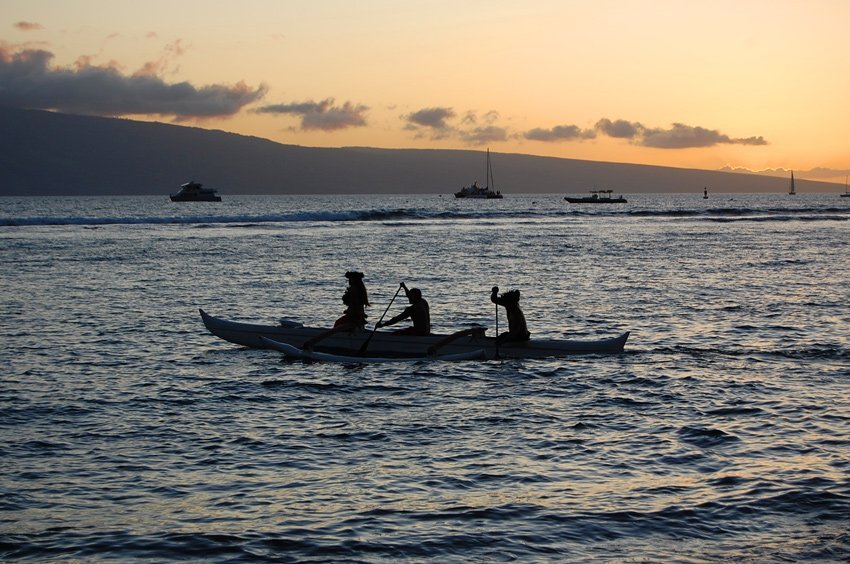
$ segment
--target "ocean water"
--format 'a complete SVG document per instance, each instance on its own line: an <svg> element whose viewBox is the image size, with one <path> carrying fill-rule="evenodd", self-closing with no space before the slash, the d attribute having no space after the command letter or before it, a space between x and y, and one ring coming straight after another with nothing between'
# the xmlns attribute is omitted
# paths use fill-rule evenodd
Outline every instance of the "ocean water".
<svg viewBox="0 0 850 564"><path fill-rule="evenodd" d="M0 560L423 561L849 561L850 538L850 201L834 195L630 195L626 206L570 206L558 195L508 196L502 201L460 201L444 196L226 197L221 204L177 204L155 197L0 199ZM281 316L327 327L340 313L345 270L363 270L376 321L402 282L421 288L431 307L434 331L447 333L473 324L496 325L490 287L518 288L533 337L582 338L632 332L624 354L510 361L361 365L293 362L272 351L243 349L206 333L197 308L228 319L274 324Z"/></svg>

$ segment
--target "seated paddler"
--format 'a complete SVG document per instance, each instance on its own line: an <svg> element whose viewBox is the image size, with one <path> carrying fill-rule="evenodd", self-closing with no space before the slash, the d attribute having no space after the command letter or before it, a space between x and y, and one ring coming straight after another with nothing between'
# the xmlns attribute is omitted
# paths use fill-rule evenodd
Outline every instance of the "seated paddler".
<svg viewBox="0 0 850 564"><path fill-rule="evenodd" d="M344 276L348 279L349 284L341 298L346 308L343 315L334 323L334 328L344 327L348 328L353 327L357 327L361 328L365 326L367 316L364 309L369 306L368 295L363 279L364 275L362 272L352 271L347 271Z"/></svg>
<svg viewBox="0 0 850 564"><path fill-rule="evenodd" d="M408 289L403 281L400 285L404 290L410 304L403 312L387 321L377 323L375 328L379 328L395 324L403 320L408 319L412 320L413 326L394 331L394 334L402 335L427 336L431 334L431 327L429 306L426 300L422 296L421 291L417 288Z"/></svg>
<svg viewBox="0 0 850 564"><path fill-rule="evenodd" d="M524 342L530 340L530 334L528 330L526 320L522 311L519 306L520 294L520 290L512 290L499 295L499 287L493 287L491 291L491 301L496 304L505 307L508 321L508 331L497 336L497 343L512 342Z"/></svg>
<svg viewBox="0 0 850 564"><path fill-rule="evenodd" d="M365 328L366 318L365 308L369 306L368 295L363 279L364 273L355 271L349 271L344 274L348 281L348 285L342 297L342 301L346 307L342 316L335 321L333 328L317 335L303 343L302 348L306 350L312 349L318 342L336 333Z"/></svg>

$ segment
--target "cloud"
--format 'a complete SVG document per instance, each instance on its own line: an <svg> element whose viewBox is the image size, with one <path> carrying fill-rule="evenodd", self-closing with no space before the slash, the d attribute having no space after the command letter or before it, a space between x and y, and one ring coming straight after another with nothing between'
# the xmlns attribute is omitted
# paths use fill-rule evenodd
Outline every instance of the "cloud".
<svg viewBox="0 0 850 564"><path fill-rule="evenodd" d="M478 119L476 112L470 110L465 113L461 121L464 125L472 125L476 124Z"/></svg>
<svg viewBox="0 0 850 564"><path fill-rule="evenodd" d="M583 130L575 125L563 125L557 126L550 129L537 128L527 131L524 135L525 139L547 142L551 142L592 139L596 136L593 130Z"/></svg>
<svg viewBox="0 0 850 564"><path fill-rule="evenodd" d="M301 130L310 130L334 131L351 127L358 127L367 125L364 115L369 109L366 105L354 105L347 101L341 106L334 106L334 98L328 98L320 102L309 101L298 103L267 105L257 109L256 113L277 114L289 114L301 116Z"/></svg>
<svg viewBox="0 0 850 564"><path fill-rule="evenodd" d="M745 138L732 138L715 130L711 130L703 127L674 123L669 129L657 128L648 128L638 122L631 122L624 120L613 121L604 117L596 123L596 129L609 137L628 139L634 144L651 148L672 149L710 147L720 144L755 145L766 145L767 141L761 136Z"/></svg>
<svg viewBox="0 0 850 564"><path fill-rule="evenodd" d="M423 108L423 109L400 116L406 122L405 129L416 133L416 137L419 138L429 136L432 140L448 138L456 135L456 130L448 122L448 120L455 118L456 114L452 108L438 107Z"/></svg>
<svg viewBox="0 0 850 564"><path fill-rule="evenodd" d="M0 105L23 108L44 109L98 115L150 115L173 116L178 120L231 116L239 112L243 107L260 99L265 95L267 88L263 85L253 89L242 82L230 86L217 84L197 87L188 82L168 83L154 75L142 73L129 76L123 75L114 63L109 66L94 66L88 58L80 58L74 68L55 68L50 65L53 55L50 51L30 49L16 52L0 45Z"/></svg>
<svg viewBox="0 0 850 564"><path fill-rule="evenodd" d="M166 72L175 60L185 54L189 47L185 46L180 38L164 47L164 51L158 60L146 62L140 69L135 72L133 76L160 76Z"/></svg>
<svg viewBox="0 0 850 564"><path fill-rule="evenodd" d="M847 177L850 173L850 169L836 169L821 167L818 167L807 170L795 169L794 172L798 178L835 181ZM717 170L725 172L780 177L786 178L793 172L789 169L783 168L775 168L755 170L744 167L735 167L728 165Z"/></svg>
<svg viewBox="0 0 850 564"><path fill-rule="evenodd" d="M450 122L459 116L453 108L441 107L429 107L400 116L406 122L405 129L415 132L417 138L428 137L433 140L452 138L458 139L466 144L477 146L492 142L508 140L509 134L508 129L495 125L500 116L497 111L488 111L479 119L477 112L472 110L465 111L459 118L459 125L454 125ZM485 125L478 125L481 121Z"/></svg>
<svg viewBox="0 0 850 564"><path fill-rule="evenodd" d="M764 145L768 143L761 137L755 137L734 139L715 130L711 130L701 127L695 127L676 123L669 129L647 129L642 131L640 144L647 147L669 149L708 147L720 144L756 145Z"/></svg>
<svg viewBox="0 0 850 564"><path fill-rule="evenodd" d="M646 147L666 149L709 147L721 144L752 145L767 145L764 137L732 138L715 130L675 123L668 129L658 128L648 128L639 122L631 122L624 120L612 120L603 118L597 121L593 130L584 130L575 125L560 125L549 129L535 128L525 132L524 137L529 140L545 142L580 141L596 138L596 132L609 137L628 140L633 144Z"/></svg>
<svg viewBox="0 0 850 564"><path fill-rule="evenodd" d="M490 125L487 126L474 128L460 132L461 139L466 143L472 145L483 145L492 142L504 141L508 139L508 132L506 128Z"/></svg>
<svg viewBox="0 0 850 564"><path fill-rule="evenodd" d="M493 124L499 120L500 114L495 110L491 110L484 114L482 119L489 124Z"/></svg>
<svg viewBox="0 0 850 564"><path fill-rule="evenodd" d="M843 176L847 177L850 173L850 169L834 169L821 167L817 167L805 172L805 175L810 178L820 178L818 179L833 178Z"/></svg>
<svg viewBox="0 0 850 564"><path fill-rule="evenodd" d="M637 136L644 128L640 123L633 123L623 120L612 121L606 118L602 118L596 123L595 128L610 137L631 139Z"/></svg>
<svg viewBox="0 0 850 564"><path fill-rule="evenodd" d="M15 22L14 27L22 31L32 31L44 29L44 27L39 23L23 21L20 21L16 23Z"/></svg>
<svg viewBox="0 0 850 564"><path fill-rule="evenodd" d="M450 108L443 108L435 107L433 108L426 108L403 116L406 120L412 124L437 129L445 129L449 127L446 120L456 117L455 112Z"/></svg>

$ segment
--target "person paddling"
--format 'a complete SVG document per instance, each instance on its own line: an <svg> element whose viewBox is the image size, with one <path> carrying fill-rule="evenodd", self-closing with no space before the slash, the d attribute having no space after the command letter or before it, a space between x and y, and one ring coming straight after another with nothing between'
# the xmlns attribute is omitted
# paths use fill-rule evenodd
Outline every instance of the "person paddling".
<svg viewBox="0 0 850 564"><path fill-rule="evenodd" d="M505 307L508 321L508 331L497 336L497 342L501 344L505 342L524 342L530 340L530 335L524 315L519 305L520 294L520 290L513 290L506 292L499 296L499 288L494 286L491 291L491 301L496 304Z"/></svg>
<svg viewBox="0 0 850 564"><path fill-rule="evenodd" d="M430 335L431 327L429 306L426 300L422 296L421 291L417 288L408 289L403 281L399 286L404 289L410 305L403 312L387 321L377 323L375 328L379 328L395 324L402 320L410 318L413 323L413 326L393 332L394 334L401 335L406 335L425 336Z"/></svg>

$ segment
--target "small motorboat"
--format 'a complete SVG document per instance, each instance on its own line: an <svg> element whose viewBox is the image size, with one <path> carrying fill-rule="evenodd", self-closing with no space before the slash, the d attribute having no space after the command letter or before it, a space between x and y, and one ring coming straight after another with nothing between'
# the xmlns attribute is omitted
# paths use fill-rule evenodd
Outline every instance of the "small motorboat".
<svg viewBox="0 0 850 564"><path fill-rule="evenodd" d="M192 181L182 185L177 193L169 196L172 202L195 202L199 201L206 202L220 202L221 198L214 189L204 188L202 184Z"/></svg>
<svg viewBox="0 0 850 564"><path fill-rule="evenodd" d="M572 203L608 204L621 203L627 203L627 200L622 196L612 197L612 190L590 190L591 196L585 197L573 197L567 196L564 198L567 202Z"/></svg>

